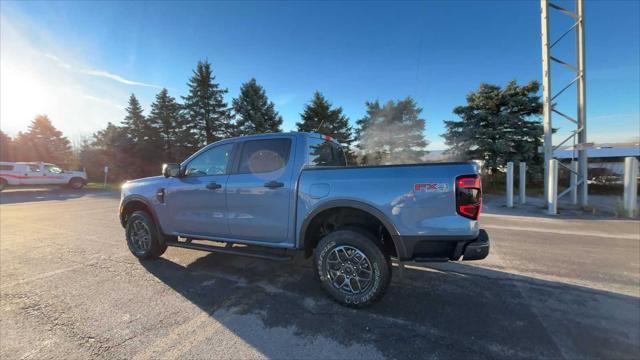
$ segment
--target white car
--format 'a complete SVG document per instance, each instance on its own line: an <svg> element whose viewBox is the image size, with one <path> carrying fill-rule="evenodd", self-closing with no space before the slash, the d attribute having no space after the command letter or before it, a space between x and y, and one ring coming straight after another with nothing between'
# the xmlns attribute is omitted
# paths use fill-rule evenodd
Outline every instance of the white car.
<svg viewBox="0 0 640 360"><path fill-rule="evenodd" d="M41 162L0 162L0 191L4 189L8 186L50 185L63 185L68 186L74 189L81 189L87 182L87 177L85 171L73 171L63 170L59 167L53 164Z"/></svg>

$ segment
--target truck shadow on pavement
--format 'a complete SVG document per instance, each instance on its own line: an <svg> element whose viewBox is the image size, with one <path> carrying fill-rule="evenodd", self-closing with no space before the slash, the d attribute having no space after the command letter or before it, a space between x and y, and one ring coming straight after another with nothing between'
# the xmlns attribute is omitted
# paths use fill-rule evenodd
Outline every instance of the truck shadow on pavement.
<svg viewBox="0 0 640 360"><path fill-rule="evenodd" d="M385 297L372 307L356 310L339 306L326 296L315 278L309 261L296 260L290 263L279 263L220 254L208 254L185 266L166 258L140 262L150 273L201 309L267 357L349 357L339 353L292 353L287 346L288 342L277 329L292 329L296 337L311 342L330 341L348 348L355 346L370 349L378 356L396 358L515 358L579 358L586 357L633 358L640 352L640 298L558 282L544 280L457 263L406 268L400 278L398 268L394 266L394 279ZM259 318L259 325L247 325L246 317ZM171 248L165 256L173 254Z"/></svg>

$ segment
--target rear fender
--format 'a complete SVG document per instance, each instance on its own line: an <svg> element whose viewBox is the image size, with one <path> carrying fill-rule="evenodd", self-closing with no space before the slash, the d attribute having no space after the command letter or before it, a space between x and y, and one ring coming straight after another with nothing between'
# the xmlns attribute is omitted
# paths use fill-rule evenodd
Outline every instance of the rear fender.
<svg viewBox="0 0 640 360"><path fill-rule="evenodd" d="M317 215L327 210L334 208L352 208L366 212L379 220L391 236L397 254L400 259L405 257L406 251L400 238L399 233L394 224L387 218L385 214L373 206L356 200L332 200L322 204L313 209L305 218L303 222L298 237L297 246L300 250L305 248L305 235L310 224Z"/></svg>

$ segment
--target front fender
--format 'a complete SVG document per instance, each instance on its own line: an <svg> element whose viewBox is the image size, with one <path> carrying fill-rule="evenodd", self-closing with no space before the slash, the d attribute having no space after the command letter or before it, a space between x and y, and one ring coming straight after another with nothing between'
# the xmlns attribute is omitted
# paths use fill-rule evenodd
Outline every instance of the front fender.
<svg viewBox="0 0 640 360"><path fill-rule="evenodd" d="M161 228L157 215L156 211L151 202L144 197L140 195L132 194L124 197L121 201L119 211L119 216L120 222L123 227L126 227L126 215L132 211L141 210L145 210L151 215L153 220L158 227Z"/></svg>

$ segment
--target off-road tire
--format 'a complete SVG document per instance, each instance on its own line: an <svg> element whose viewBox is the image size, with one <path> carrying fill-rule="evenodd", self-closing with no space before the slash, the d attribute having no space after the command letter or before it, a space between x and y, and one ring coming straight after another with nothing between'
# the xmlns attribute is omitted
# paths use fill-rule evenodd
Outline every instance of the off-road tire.
<svg viewBox="0 0 640 360"><path fill-rule="evenodd" d="M167 247L165 240L165 236L161 233L151 217L146 211L136 211L127 217L127 224L125 229L127 244L132 254L140 259L155 259L161 256L166 251ZM144 248L138 245L136 241L134 240L135 226L139 227L143 225L148 230L149 236L149 244L148 248Z"/></svg>
<svg viewBox="0 0 640 360"><path fill-rule="evenodd" d="M76 190L78 190L84 187L85 183L83 179L79 178L73 178L69 181L68 186L70 188Z"/></svg>
<svg viewBox="0 0 640 360"><path fill-rule="evenodd" d="M373 235L363 230L356 228L346 228L333 231L321 239L314 252L314 268L323 287L333 299L342 305L357 308L366 307L379 300L385 293L390 283L392 274L392 268L389 255L384 253ZM334 286L334 280L329 270L329 266L335 266L335 261L330 264L331 258L335 259L334 250L346 248L351 249L356 249L366 256L370 264L371 272L371 280L361 293L354 294L348 293Z"/></svg>

